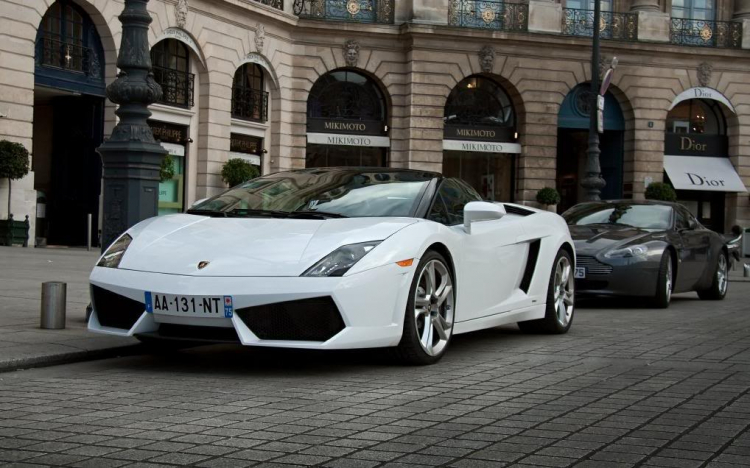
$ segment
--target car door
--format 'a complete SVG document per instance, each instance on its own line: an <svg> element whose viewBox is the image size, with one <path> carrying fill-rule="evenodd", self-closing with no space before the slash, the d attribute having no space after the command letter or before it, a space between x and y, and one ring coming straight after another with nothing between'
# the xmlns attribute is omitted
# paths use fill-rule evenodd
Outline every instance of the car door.
<svg viewBox="0 0 750 468"><path fill-rule="evenodd" d="M509 299L513 292L517 288L528 244L518 244L517 239L522 236L523 230L518 222L506 217L496 220L478 222L472 225L471 234L467 234L463 225L463 209L468 202L482 200L471 187L456 179L445 179L438 189L433 207L427 218L447 225L459 239L460 251L456 259L457 281L457 321L465 321L506 311L510 308Z"/></svg>
<svg viewBox="0 0 750 468"><path fill-rule="evenodd" d="M702 276L708 262L710 242L710 232L701 226L699 222L685 209L679 207L675 209L676 219L675 225L681 241L681 246L677 248L680 262L675 290L680 291L691 290Z"/></svg>

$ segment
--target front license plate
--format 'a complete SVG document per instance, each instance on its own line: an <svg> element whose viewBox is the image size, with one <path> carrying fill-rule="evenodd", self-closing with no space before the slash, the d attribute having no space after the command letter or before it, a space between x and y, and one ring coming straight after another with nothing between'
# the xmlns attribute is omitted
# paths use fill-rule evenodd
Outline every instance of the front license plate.
<svg viewBox="0 0 750 468"><path fill-rule="evenodd" d="M586 278L586 271L585 267L576 267L575 270L574 274L574 278L578 279L582 279Z"/></svg>
<svg viewBox="0 0 750 468"><path fill-rule="evenodd" d="M199 317L220 317L231 318L233 315L233 301L232 296L187 296L145 292L145 303L147 312L160 314L194 316Z"/></svg>

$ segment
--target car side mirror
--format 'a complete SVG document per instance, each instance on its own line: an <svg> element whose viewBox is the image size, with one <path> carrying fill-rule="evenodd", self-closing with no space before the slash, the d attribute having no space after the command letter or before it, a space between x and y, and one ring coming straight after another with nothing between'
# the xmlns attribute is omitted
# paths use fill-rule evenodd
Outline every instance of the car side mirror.
<svg viewBox="0 0 750 468"><path fill-rule="evenodd" d="M504 206L490 202L474 201L466 204L464 208L464 227L467 234L471 234L471 224L477 222L481 221L496 220L502 218L506 213Z"/></svg>

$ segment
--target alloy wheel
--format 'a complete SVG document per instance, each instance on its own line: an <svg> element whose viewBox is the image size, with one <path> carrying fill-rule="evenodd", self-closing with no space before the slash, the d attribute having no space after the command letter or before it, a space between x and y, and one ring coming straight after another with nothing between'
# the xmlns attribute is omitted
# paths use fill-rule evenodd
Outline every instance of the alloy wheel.
<svg viewBox="0 0 750 468"><path fill-rule="evenodd" d="M445 264L439 260L434 259L427 262L419 273L419 277L415 293L414 302L415 306L414 313L415 326L421 346L426 353L431 356L436 356L442 353L446 346L452 333L452 325L454 317L454 293L452 279L449 271Z"/></svg>
<svg viewBox="0 0 750 468"><path fill-rule="evenodd" d="M716 278L719 291L722 296L726 293L728 283L727 272L728 268L726 257L724 254L720 254L718 260Z"/></svg>
<svg viewBox="0 0 750 468"><path fill-rule="evenodd" d="M554 287L554 304L556 312L557 320L563 327L567 326L572 316L574 307L574 280L571 274L572 268L570 261L567 257L561 256L558 261L555 268Z"/></svg>

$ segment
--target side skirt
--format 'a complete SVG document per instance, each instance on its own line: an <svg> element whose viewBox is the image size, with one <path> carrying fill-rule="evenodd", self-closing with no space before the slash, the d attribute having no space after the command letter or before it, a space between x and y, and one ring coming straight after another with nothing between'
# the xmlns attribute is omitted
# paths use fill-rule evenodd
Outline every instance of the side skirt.
<svg viewBox="0 0 750 468"><path fill-rule="evenodd" d="M545 316L546 304L540 304L521 309L510 311L503 313L475 319L463 322L457 322L454 326L453 334L460 334L480 330L523 321L540 319Z"/></svg>

